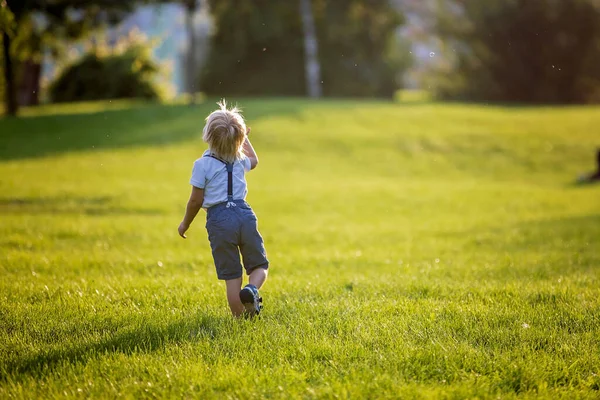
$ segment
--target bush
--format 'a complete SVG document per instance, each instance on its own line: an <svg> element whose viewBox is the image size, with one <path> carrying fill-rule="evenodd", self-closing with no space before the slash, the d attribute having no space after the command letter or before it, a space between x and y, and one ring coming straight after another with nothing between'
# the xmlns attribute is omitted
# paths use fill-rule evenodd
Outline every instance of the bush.
<svg viewBox="0 0 600 400"><path fill-rule="evenodd" d="M118 54L111 54L104 56L94 53L89 53L77 62L66 68L50 86L49 92L52 102L67 102L112 99L133 98L156 99L160 98L160 89L153 83L153 79L160 71L159 65L152 59L149 47L137 44Z"/></svg>

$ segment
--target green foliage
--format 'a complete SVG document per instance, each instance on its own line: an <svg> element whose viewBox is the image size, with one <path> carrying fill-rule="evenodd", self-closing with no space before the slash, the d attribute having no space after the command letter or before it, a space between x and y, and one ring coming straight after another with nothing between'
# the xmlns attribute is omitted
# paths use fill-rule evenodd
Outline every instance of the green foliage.
<svg viewBox="0 0 600 400"><path fill-rule="evenodd" d="M390 98L401 85L401 76L408 66L408 47L396 37L396 29L404 23L403 16L389 6L389 0L363 1L348 1L340 2L317 0L314 5L319 43L319 56L322 66L323 91L325 95L336 96L379 97Z"/></svg>
<svg viewBox="0 0 600 400"><path fill-rule="evenodd" d="M262 95L273 95L277 94L300 95L304 93L304 66L302 32L302 26L298 11L297 1L274 2L245 0L212 0L211 9L215 20L216 30L211 42L211 51L201 77L201 90L209 94L224 95L232 94L241 95L257 94Z"/></svg>
<svg viewBox="0 0 600 400"><path fill-rule="evenodd" d="M591 0L491 0L483 2L476 0L461 1L462 8L458 9L455 4L440 14L438 25L439 33L445 41L444 53L454 61L449 71L436 70L431 82L440 96L453 98L457 97L474 100L509 101L529 103L579 103L600 101L600 71L597 67L600 62L600 8Z"/></svg>
<svg viewBox="0 0 600 400"><path fill-rule="evenodd" d="M159 98L159 92L152 80L160 71L159 65L152 59L150 49L141 45L134 45L123 52L102 56L95 53L89 53L80 60L65 69L60 75L50 86L50 97L53 102L71 102L89 100L135 98L155 99Z"/></svg>
<svg viewBox="0 0 600 400"><path fill-rule="evenodd" d="M303 30L297 0L284 2L213 0L211 5L216 27L207 64L201 75L201 89L209 94L222 95L304 95L306 90L305 77ZM315 0L312 5L316 24L324 95L329 96L374 96L391 97L400 86L400 77L407 66L408 52L405 45L396 41L395 31L403 22L402 16L390 7L387 0L339 2L330 2Z"/></svg>
<svg viewBox="0 0 600 400"><path fill-rule="evenodd" d="M17 83L21 93L15 92L11 99L18 109L17 97L27 105L34 105L38 103L40 90L40 65L43 54L51 54L56 61L62 57L68 49L73 40L83 37L95 29L117 23L136 7L137 1L105 0L92 0L88 1L70 0L49 1L45 0L3 0L0 4L0 30L11 30L11 25L18 26L11 44L10 60L13 67L13 75L10 80Z"/></svg>
<svg viewBox="0 0 600 400"><path fill-rule="evenodd" d="M271 274L263 290L265 313L258 321L232 321L227 308L224 284L216 279L201 212L184 241L175 232L188 199L191 165L205 148L200 138L203 117L216 107L213 101L196 106L129 106L126 102L96 103L62 105L26 110L27 118L0 120L0 355L0 398L248 398L291 399L311 398L554 399L596 399L600 385L600 286L598 240L600 233L600 187L569 185L577 173L592 168L600 115L598 107L523 108L355 101L241 100L262 164L248 175L250 191L248 199L256 210L271 262Z"/></svg>
<svg viewBox="0 0 600 400"><path fill-rule="evenodd" d="M6 6L0 3L0 33L5 32L12 36L14 33L16 25L14 13Z"/></svg>

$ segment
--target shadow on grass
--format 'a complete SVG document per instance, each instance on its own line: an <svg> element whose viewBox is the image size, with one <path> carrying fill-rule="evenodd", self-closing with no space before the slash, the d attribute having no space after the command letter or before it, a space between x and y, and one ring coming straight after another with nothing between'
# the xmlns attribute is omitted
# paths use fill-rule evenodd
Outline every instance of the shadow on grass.
<svg viewBox="0 0 600 400"><path fill-rule="evenodd" d="M595 180L580 178L577 179L565 185L565 187L570 188L580 188L595 187L600 186L600 180Z"/></svg>
<svg viewBox="0 0 600 400"><path fill-rule="evenodd" d="M107 110L68 114L44 115L13 119L0 120L0 160L10 160L45 156L77 151L90 151L103 149L129 147L140 145L162 145L183 140L192 139L200 130L201 117L195 118L192 114L203 113L202 107L146 105L139 105L128 109Z"/></svg>
<svg viewBox="0 0 600 400"><path fill-rule="evenodd" d="M205 117L216 108L217 98L212 98L195 105L175 104L169 105L137 102L131 103L124 102L119 104L96 102L44 106L38 110L32 109L24 117L0 119L0 161L49 156L72 152L124 148L142 146L162 146L187 141L200 140ZM390 105L405 107L418 107L431 105L431 102L395 102L391 100L373 99L326 99L315 101L304 98L232 98L227 99L229 103L239 105L249 126L261 119L285 116L300 119L305 111L316 109L323 111L331 108L351 111L356 108L375 107ZM256 130L253 135L261 133Z"/></svg>
<svg viewBox="0 0 600 400"><path fill-rule="evenodd" d="M64 349L53 349L39 352L33 356L25 357L9 362L0 368L0 382L9 378L14 378L20 375L27 375L39 378L61 364L68 363L68 364L85 363L108 353L120 353L128 355L136 353L150 353L165 348L166 345L213 338L217 335L218 326L225 318L205 315L194 318L181 319L163 326L150 324L141 326L134 330L123 329L110 338L93 343L89 343Z"/></svg>
<svg viewBox="0 0 600 400"><path fill-rule="evenodd" d="M47 156L71 152L124 148L140 146L161 146L191 140L200 140L205 117L217 107L215 103L217 99L212 99L196 105L168 105L141 103L135 103L123 108L103 108L96 103L86 109L85 104L73 105L73 113L62 112L46 115L34 115L21 118L6 118L0 120L0 160L14 160ZM292 115L299 113L305 108L316 105L306 100L282 99L250 99L239 101L249 125L258 119L269 116Z"/></svg>
<svg viewBox="0 0 600 400"><path fill-rule="evenodd" d="M114 198L106 196L100 197L40 197L30 198L22 197L0 198L0 214L74 214L97 215L159 215L164 213L162 210L125 207L117 204Z"/></svg>
<svg viewBox="0 0 600 400"><path fill-rule="evenodd" d="M437 99L433 98L428 100L429 103L445 104L463 106L476 106L500 109L511 109L534 110L559 110L582 109L590 109L598 107L593 104L571 103L549 102L513 102L501 101L471 100L462 98L452 99Z"/></svg>

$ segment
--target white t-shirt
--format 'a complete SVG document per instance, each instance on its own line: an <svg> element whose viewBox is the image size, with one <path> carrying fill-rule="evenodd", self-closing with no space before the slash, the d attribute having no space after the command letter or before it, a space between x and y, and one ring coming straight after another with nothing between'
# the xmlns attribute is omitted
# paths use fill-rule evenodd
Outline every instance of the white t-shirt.
<svg viewBox="0 0 600 400"><path fill-rule="evenodd" d="M227 175L226 164L212 157L209 157L210 151L206 150L201 158L197 159L194 163L190 184L204 190L204 197L203 208L208 208L214 205L227 201ZM245 172L250 171L251 167L250 159L245 156L242 160L237 160L234 164L232 177L233 187L233 196L234 200L245 199L248 192L245 177Z"/></svg>

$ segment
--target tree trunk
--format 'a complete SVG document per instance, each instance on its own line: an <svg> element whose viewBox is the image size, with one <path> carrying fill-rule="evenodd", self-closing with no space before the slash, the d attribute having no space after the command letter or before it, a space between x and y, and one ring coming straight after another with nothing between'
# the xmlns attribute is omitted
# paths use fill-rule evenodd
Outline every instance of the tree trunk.
<svg viewBox="0 0 600 400"><path fill-rule="evenodd" d="M33 59L28 59L22 65L22 78L18 90L18 100L20 106L34 106L39 105L39 92L41 73L41 64Z"/></svg>
<svg viewBox="0 0 600 400"><path fill-rule="evenodd" d="M194 15L197 7L196 0L186 0L186 13L185 20L188 39L188 49L186 57L186 90L191 97L190 100L191 104L195 104L195 99L196 87L195 83L197 78L196 57L196 48L197 46L194 25Z"/></svg>
<svg viewBox="0 0 600 400"><path fill-rule="evenodd" d="M6 114L12 116L16 116L18 109L18 105L15 86L12 59L11 60L10 47L11 43L9 35L5 32L3 34L3 46L4 68L5 92L5 100Z"/></svg>
<svg viewBox="0 0 600 400"><path fill-rule="evenodd" d="M303 26L305 57L305 71L307 90L310 97L315 98L319 98L322 94L320 78L320 65L318 57L318 44L312 9L311 0L300 0L300 10Z"/></svg>
<svg viewBox="0 0 600 400"><path fill-rule="evenodd" d="M42 66L40 62L34 62L33 68L32 81L31 86L30 105L34 106L38 106L40 104L39 100L40 88L40 83L42 72Z"/></svg>
<svg viewBox="0 0 600 400"><path fill-rule="evenodd" d="M39 35L35 34L31 39L30 44L33 55L30 58L26 63L26 72L23 77L23 87L25 91L25 98L26 102L20 104L25 104L29 106L35 106L39 105L39 91L42 68L41 61L43 56L42 45L42 41Z"/></svg>

